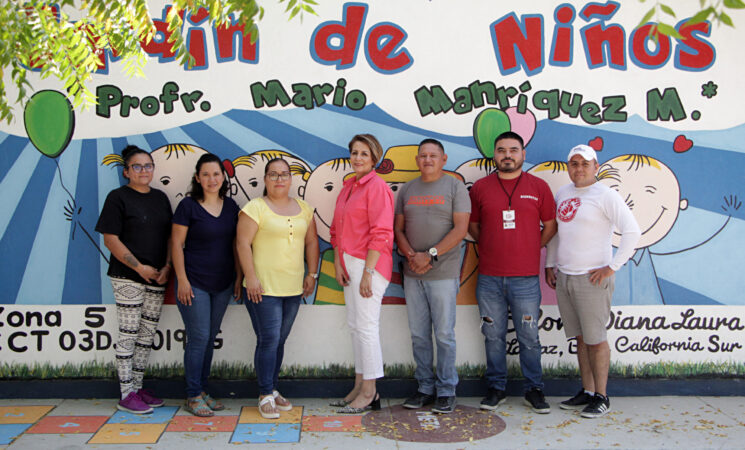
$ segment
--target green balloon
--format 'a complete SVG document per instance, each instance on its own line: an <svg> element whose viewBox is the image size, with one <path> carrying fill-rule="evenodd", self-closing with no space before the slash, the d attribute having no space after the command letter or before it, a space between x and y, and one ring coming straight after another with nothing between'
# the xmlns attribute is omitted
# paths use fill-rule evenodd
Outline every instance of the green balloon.
<svg viewBox="0 0 745 450"><path fill-rule="evenodd" d="M511 127L509 118L505 112L496 108L488 108L479 113L474 122L473 129L473 136L478 149L486 158L492 158L494 154L494 141L502 132L510 131Z"/></svg>
<svg viewBox="0 0 745 450"><path fill-rule="evenodd" d="M24 114L24 123L27 134L34 145L42 154L51 158L55 158L65 150L71 139L74 129L75 119L72 106L66 97L61 92L50 90L44 90L36 93L30 98L25 107Z"/></svg>

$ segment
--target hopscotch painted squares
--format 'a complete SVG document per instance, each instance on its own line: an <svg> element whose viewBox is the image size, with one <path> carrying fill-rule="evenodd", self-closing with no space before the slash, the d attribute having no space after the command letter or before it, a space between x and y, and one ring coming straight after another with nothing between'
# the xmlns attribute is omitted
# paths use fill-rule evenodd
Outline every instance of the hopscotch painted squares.
<svg viewBox="0 0 745 450"><path fill-rule="evenodd" d="M234 432L229 443L294 443L299 442L300 436L300 423L239 423L236 427Z"/></svg>
<svg viewBox="0 0 745 450"><path fill-rule="evenodd" d="M303 406L296 406L290 411L286 412L282 411L279 419L266 419L261 416L258 410L258 407L251 407L245 406L242 407L240 417L238 422L241 424L267 424L286 423L297 424L301 423L303 412Z"/></svg>
<svg viewBox="0 0 745 450"><path fill-rule="evenodd" d="M22 434L34 423L54 408L54 406L15 406L9 407L0 407L0 445L5 445L9 444L16 438Z"/></svg>
<svg viewBox="0 0 745 450"><path fill-rule="evenodd" d="M303 412L303 406L296 406L290 411L281 413L280 419L264 419L260 414L257 407L251 407L243 406L237 425L231 439L230 443L290 443L299 442Z"/></svg>
<svg viewBox="0 0 745 450"><path fill-rule="evenodd" d="M32 424L8 423L0 423L0 445L6 445L11 443L14 439L22 434Z"/></svg>
<svg viewBox="0 0 745 450"><path fill-rule="evenodd" d="M162 406L164 407L154 408L153 412L149 414L134 414L122 411L118 411L106 422L109 424L165 424L170 421L179 408L175 406Z"/></svg>
<svg viewBox="0 0 745 450"><path fill-rule="evenodd" d="M54 408L54 406L14 406L10 407L0 407L0 424L31 424L37 422L42 417Z"/></svg>
<svg viewBox="0 0 745 450"><path fill-rule="evenodd" d="M103 425L100 429L88 442L88 444L152 444L157 442L166 427L166 424L144 423L131 424L125 423L109 423Z"/></svg>
<svg viewBox="0 0 745 450"><path fill-rule="evenodd" d="M232 432L235 428L239 416L224 416L202 417L180 415L174 417L170 422L166 430L168 432Z"/></svg>
<svg viewBox="0 0 745 450"><path fill-rule="evenodd" d="M42 419L27 431L28 434L67 434L94 433L110 418L107 416L47 416Z"/></svg>
<svg viewBox="0 0 745 450"><path fill-rule="evenodd" d="M359 432L365 430L361 423L362 416L357 415L355 416L304 416L302 420L302 431L313 432Z"/></svg>

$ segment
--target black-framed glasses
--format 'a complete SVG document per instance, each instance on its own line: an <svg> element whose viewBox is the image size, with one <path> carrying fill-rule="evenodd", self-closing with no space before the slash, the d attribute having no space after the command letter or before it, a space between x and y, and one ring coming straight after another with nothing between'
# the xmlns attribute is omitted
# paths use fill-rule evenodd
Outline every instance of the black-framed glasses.
<svg viewBox="0 0 745 450"><path fill-rule="evenodd" d="M289 180L291 176L290 172L285 172L279 173L275 172L271 172L267 174L270 181L276 181L280 179L284 181Z"/></svg>
<svg viewBox="0 0 745 450"><path fill-rule="evenodd" d="M147 172L152 172L154 169L154 163L148 163L144 164L135 164L129 165L129 169L133 170L135 172L139 173L144 171Z"/></svg>

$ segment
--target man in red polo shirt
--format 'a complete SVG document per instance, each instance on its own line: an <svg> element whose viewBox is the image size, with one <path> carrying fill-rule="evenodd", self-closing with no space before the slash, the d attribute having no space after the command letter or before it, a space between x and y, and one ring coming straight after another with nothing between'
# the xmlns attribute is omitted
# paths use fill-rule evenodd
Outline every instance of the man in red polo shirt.
<svg viewBox="0 0 745 450"><path fill-rule="evenodd" d="M479 275L476 294L482 319L481 330L485 337L487 368L488 395L481 402L481 409L494 410L505 401L505 389L507 372L506 357L506 339L508 316L511 312L519 346L520 365L525 380L525 403L538 413L549 413L550 409L542 391L541 345L539 339L538 324L541 296L539 282L540 250L556 232L555 203L549 187L543 180L522 171L525 153L523 139L514 132L504 132L495 139L494 160L497 166L497 171L477 181L470 191L472 206L469 231L478 244L479 254Z"/></svg>

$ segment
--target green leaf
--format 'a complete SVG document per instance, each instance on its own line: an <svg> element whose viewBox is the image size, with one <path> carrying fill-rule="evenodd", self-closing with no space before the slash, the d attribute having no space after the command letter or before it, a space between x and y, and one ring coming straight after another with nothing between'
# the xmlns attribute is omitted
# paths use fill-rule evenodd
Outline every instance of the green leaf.
<svg viewBox="0 0 745 450"><path fill-rule="evenodd" d="M734 25L732 20L725 12L721 12L719 16L719 18L724 24L734 28Z"/></svg>
<svg viewBox="0 0 745 450"><path fill-rule="evenodd" d="M655 8L653 7L645 14L639 23L635 28L638 28L648 23L650 19L653 15L655 12Z"/></svg>
<svg viewBox="0 0 745 450"><path fill-rule="evenodd" d="M662 4L659 5L663 12L673 17L677 17L676 16L673 10L669 6Z"/></svg>
<svg viewBox="0 0 745 450"><path fill-rule="evenodd" d="M698 23L700 23L706 21L711 13L713 8L708 8L701 11L700 11L691 18L685 23L688 25L692 25Z"/></svg>
<svg viewBox="0 0 745 450"><path fill-rule="evenodd" d="M300 7L298 6L296 6L293 10L289 17L288 21L293 19L300 11Z"/></svg>
<svg viewBox="0 0 745 450"><path fill-rule="evenodd" d="M663 23L659 23L657 27L659 33L665 35L678 39L682 39L682 35L672 26L668 24Z"/></svg>
<svg viewBox="0 0 745 450"><path fill-rule="evenodd" d="M724 0L723 4L724 4L725 7L735 9L741 9L745 8L745 2L744 4L742 0Z"/></svg>

